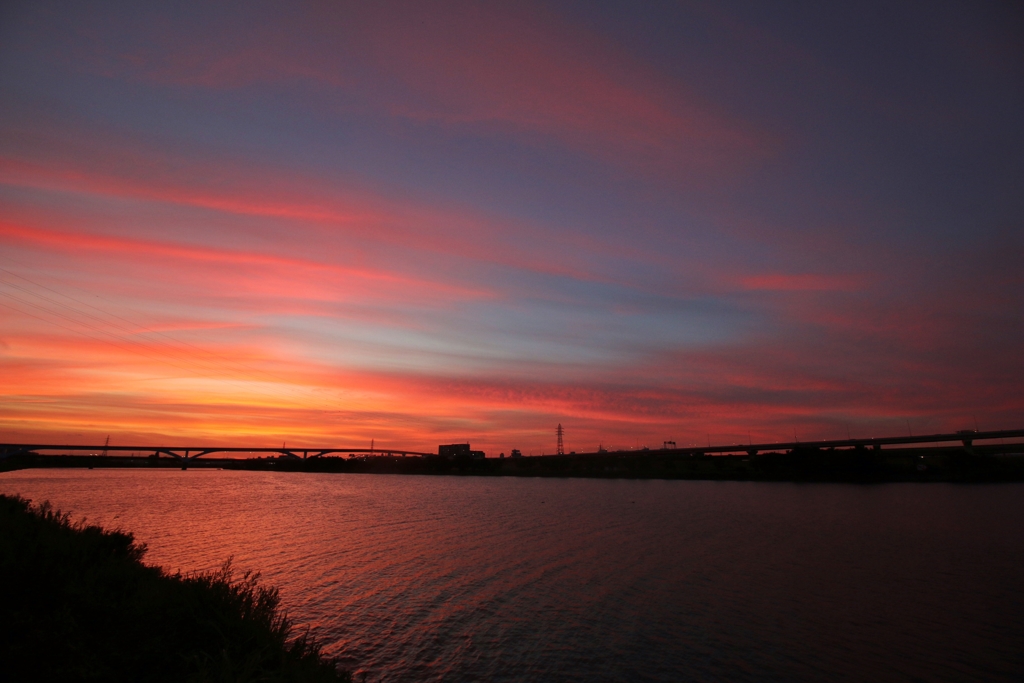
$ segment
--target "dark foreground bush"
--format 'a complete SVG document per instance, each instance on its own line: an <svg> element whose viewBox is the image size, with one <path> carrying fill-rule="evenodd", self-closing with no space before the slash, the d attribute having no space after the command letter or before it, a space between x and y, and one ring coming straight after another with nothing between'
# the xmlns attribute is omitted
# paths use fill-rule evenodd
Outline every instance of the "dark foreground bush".
<svg viewBox="0 0 1024 683"><path fill-rule="evenodd" d="M291 625L280 610L277 590L260 585L252 573L235 580L229 566L211 574L171 575L141 562L146 549L129 534L71 522L68 515L54 511L46 504L34 508L24 499L0 495L0 681L350 681L349 675L337 671L334 662L322 656L319 645L306 636L291 637Z"/></svg>

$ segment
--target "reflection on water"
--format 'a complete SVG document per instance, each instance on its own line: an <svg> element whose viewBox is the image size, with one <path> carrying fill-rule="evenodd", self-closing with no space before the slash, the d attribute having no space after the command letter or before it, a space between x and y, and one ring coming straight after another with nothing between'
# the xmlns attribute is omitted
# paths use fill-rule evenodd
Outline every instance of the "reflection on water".
<svg viewBox="0 0 1024 683"><path fill-rule="evenodd" d="M1024 486L885 485L881 486L767 484L763 483L430 477L177 470L38 470L0 474L0 491L51 502L93 522L130 530L149 545L148 561L176 570L210 569L233 555L237 567L260 569L267 581L279 587L290 613L370 681L508 681L1019 680L1024 671Z"/></svg>

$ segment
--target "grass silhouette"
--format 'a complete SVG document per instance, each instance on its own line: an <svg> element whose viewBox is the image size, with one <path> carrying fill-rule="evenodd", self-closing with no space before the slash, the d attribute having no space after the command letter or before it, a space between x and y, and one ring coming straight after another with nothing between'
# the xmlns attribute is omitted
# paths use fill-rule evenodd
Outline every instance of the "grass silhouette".
<svg viewBox="0 0 1024 683"><path fill-rule="evenodd" d="M320 645L306 634L292 635L292 625L281 609L277 589L260 584L258 574L246 573L237 579L229 564L212 573L172 574L141 562L147 549L129 534L79 522L45 504L35 506L23 498L0 495L0 681L267 681L349 681L351 676L336 669L335 662L321 654Z"/></svg>

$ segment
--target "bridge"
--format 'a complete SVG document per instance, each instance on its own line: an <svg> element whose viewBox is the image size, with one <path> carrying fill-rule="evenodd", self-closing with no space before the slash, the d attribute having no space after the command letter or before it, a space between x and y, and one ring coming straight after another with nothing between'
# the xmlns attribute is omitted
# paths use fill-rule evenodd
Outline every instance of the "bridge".
<svg viewBox="0 0 1024 683"><path fill-rule="evenodd" d="M719 454L720 455L742 453L752 456L765 452L788 451L802 449L869 448L880 451L883 446L899 446L950 443L960 443L969 450L978 441L1001 439L1017 439L1024 438L1024 429L990 431L962 430L955 432L915 436L911 435L905 436L838 439L832 440L738 444L711 446L693 446L684 448L662 449L657 452L691 455Z"/></svg>
<svg viewBox="0 0 1024 683"><path fill-rule="evenodd" d="M178 460L184 466L202 456L225 453L267 454L288 459L301 460L336 454L369 455L374 456L431 456L437 454L392 449L360 448L256 448L252 447L152 446L70 445L40 444L0 444L0 460L17 455L44 455L58 450L66 454L75 453L84 453L90 455L106 455L110 452L135 453L144 456L151 455L155 457L166 456Z"/></svg>
<svg viewBox="0 0 1024 683"><path fill-rule="evenodd" d="M318 458L334 454L344 454L378 456L408 456L429 457L437 454L403 450L370 448L264 448L242 447L163 446L60 445L49 444L0 444L0 460L21 454L42 455L55 452L105 455L109 452L132 453L175 458L184 466L198 458L212 454L267 454L288 459L299 460ZM739 454L756 455L760 453L804 449L869 448L880 451L883 446L900 446L951 443L959 443L969 450L975 442L1000 439L1024 439L1024 429L989 431L963 430L957 432L914 436L854 438L832 440L698 446L658 450L659 453L686 456ZM625 451L634 455L651 451ZM620 456L623 451L613 452ZM561 456L537 456L542 457L565 457Z"/></svg>

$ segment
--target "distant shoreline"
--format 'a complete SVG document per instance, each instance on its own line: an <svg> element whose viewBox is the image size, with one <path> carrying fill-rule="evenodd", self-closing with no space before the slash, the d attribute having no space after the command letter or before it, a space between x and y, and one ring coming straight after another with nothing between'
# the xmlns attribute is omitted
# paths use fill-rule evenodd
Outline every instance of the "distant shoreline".
<svg viewBox="0 0 1024 683"><path fill-rule="evenodd" d="M188 468L264 471L470 476L565 477L600 478L873 483L898 482L964 482L987 483L1024 481L1024 443L961 447L896 448L880 450L799 448L784 452L771 452L748 456L694 456L652 451L484 459L388 456L295 458L197 459L188 463ZM90 455L47 455L23 454L0 461L0 471L42 468L181 468L181 463L170 458Z"/></svg>

